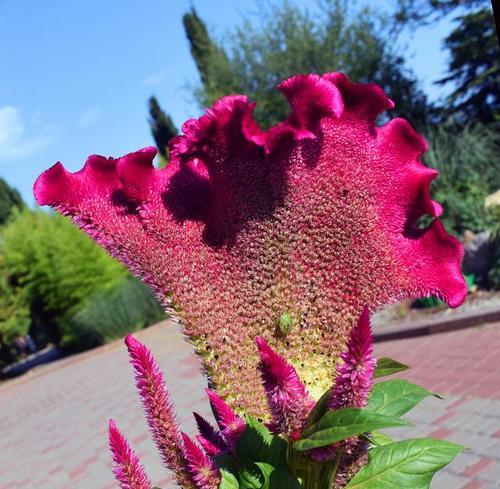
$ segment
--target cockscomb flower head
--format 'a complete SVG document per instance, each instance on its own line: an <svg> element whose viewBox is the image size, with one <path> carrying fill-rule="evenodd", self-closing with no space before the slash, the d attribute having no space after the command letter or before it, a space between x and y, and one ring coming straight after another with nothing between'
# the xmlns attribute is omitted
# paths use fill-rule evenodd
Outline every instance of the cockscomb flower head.
<svg viewBox="0 0 500 489"><path fill-rule="evenodd" d="M146 473L137 456L132 450L124 437L117 427L114 421L110 419L109 428L109 443L113 461L113 470L116 478L122 489L151 489L152 485Z"/></svg>
<svg viewBox="0 0 500 489"><path fill-rule="evenodd" d="M33 190L39 205L51 205L73 221L153 288L159 298L181 316L186 333L202 357L212 386L235 410L269 419L264 389L256 372L259 360L253 341L261 335L275 351L293 365L314 399L328 389L333 368L365 303L374 311L379 305L404 298L434 295L457 307L467 293L460 270L462 248L437 219L442 208L430 198L429 185L438 173L419 162L428 145L406 120L397 118L379 128L375 122L380 113L394 106L378 85L352 83L340 72L320 75L297 75L278 85L292 106L289 118L266 131L261 130L252 117L253 104L241 95L223 97L199 119L187 121L182 128L183 134L170 141L170 165L160 170L152 166L156 151L151 147L116 159L91 155L82 170L71 174L59 163L40 175ZM418 228L416 222L425 214L436 218L427 229Z"/></svg>
<svg viewBox="0 0 500 489"><path fill-rule="evenodd" d="M259 367L271 414L270 430L276 434L290 434L300 431L303 427L307 416L314 405L314 401L307 392L294 367L289 364L279 355L274 352L262 337L257 337L256 341L258 348L260 360Z"/></svg>

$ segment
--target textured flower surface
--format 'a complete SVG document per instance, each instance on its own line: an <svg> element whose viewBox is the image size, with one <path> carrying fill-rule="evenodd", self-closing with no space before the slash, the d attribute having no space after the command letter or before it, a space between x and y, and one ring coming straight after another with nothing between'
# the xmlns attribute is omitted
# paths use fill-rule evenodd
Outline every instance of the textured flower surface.
<svg viewBox="0 0 500 489"><path fill-rule="evenodd" d="M436 295L455 307L463 301L466 291L460 268L462 249L457 240L446 234L438 218L426 229L417 229L416 222L423 215L439 216L442 208L430 198L429 185L438 174L418 161L428 146L405 120L395 119L380 128L374 123L378 115L394 105L378 86L354 84L341 74L297 75L278 86L291 103L290 118L264 133L252 119L253 105L243 96L223 97L199 119L187 121L170 146L171 163L160 171L151 164L156 151L150 147L117 159L91 156L81 171L71 174L58 163L39 177L34 188L37 203L51 205L74 220L85 231L144 280L181 316L187 334L202 357L214 389L234 408L262 418L267 414L265 391L255 372L259 362L254 340L261 335L271 347L293 365L312 396L317 399L330 385L332 370L365 303L374 311L381 304L407 297Z"/></svg>

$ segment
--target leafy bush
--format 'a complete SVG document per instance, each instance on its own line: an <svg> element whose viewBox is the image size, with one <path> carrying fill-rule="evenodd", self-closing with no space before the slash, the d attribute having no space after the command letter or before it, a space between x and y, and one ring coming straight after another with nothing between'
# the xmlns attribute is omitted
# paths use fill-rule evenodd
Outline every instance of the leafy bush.
<svg viewBox="0 0 500 489"><path fill-rule="evenodd" d="M67 345L71 344L71 334L68 322L82 307L90 297L97 293L103 293L116 287L128 273L125 269L98 247L66 218L56 214L48 214L40 210L34 211L24 209L14 211L13 215L4 228L0 246L2 278L0 284L6 292L2 305L10 303L14 310L30 311L31 322L40 324L48 340ZM5 307L0 318L0 331L12 331L12 319L6 316L9 308ZM17 326L25 323L25 316Z"/></svg>
<svg viewBox="0 0 500 489"><path fill-rule="evenodd" d="M458 131L449 129L445 127L431 127L427 129L426 134L429 145L429 150L424 157L426 164L440 171L440 177L433 182L433 197L444 206L443 221L447 227L458 235L467 229L476 232L491 229L496 225L494 217L485 208L485 197L500 188L500 161L498 157L500 150L499 134L481 125L465 127Z"/></svg>
<svg viewBox="0 0 500 489"><path fill-rule="evenodd" d="M67 325L62 346L68 345L74 348L74 344L83 349L93 347L123 336L128 333L138 330L165 317L163 309L153 296L148 287L133 277L126 277L112 290L98 293L91 297L82 310L78 311Z"/></svg>

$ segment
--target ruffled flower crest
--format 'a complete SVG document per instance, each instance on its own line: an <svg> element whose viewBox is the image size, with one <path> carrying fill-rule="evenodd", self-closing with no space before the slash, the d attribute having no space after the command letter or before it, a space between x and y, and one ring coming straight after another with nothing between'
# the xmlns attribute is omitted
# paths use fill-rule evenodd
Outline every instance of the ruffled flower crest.
<svg viewBox="0 0 500 489"><path fill-rule="evenodd" d="M174 306L204 363L216 392L236 410L269 419L264 389L258 376L247 374L256 370L260 360L254 345L255 336L262 336L271 348L293 365L314 399L329 387L332 365L336 362L365 304L371 308L406 297L436 295L455 307L463 301L466 290L459 266L463 252L457 240L446 233L438 218L442 208L430 198L429 184L438 173L419 162L427 143L404 119L395 119L380 128L375 125L376 116L394 105L377 85L354 84L341 74L298 75L278 86L290 102L291 113L288 119L264 133L252 119L253 105L243 96L223 97L199 119L185 122L182 135L171 141L171 163L163 170L153 168L154 149L148 148L117 159L91 156L81 171L69 174L59 163L39 176L34 189L38 204L52 206L68 216L113 255L144 279L166 305ZM417 229L416 221L425 213L437 217L427 229ZM285 330L279 326L282 315L292 318Z"/></svg>

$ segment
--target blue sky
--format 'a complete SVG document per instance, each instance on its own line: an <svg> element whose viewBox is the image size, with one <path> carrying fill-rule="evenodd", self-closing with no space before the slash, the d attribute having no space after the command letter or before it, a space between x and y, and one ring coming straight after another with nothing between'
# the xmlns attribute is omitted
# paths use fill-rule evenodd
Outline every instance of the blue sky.
<svg viewBox="0 0 500 489"><path fill-rule="evenodd" d="M0 144L0 175L20 190L26 202L33 203L32 184L38 174L57 161L62 161L67 168L73 171L81 167L87 155L98 154L118 156L153 143L148 124L146 103L149 96L154 93L179 126L186 118L199 115L200 111L186 86L197 82L197 74L182 27L181 16L193 2L199 13L216 35L222 35L239 21L244 13L256 10L257 0L238 1L224 0L94 0L78 1L56 0L0 0ZM444 21L430 29L421 29L406 39L409 65L422 81L422 85L432 99L438 98L443 92L431 83L442 75L446 62L446 53L441 51L441 41L450 29L450 21ZM315 4L313 0L302 0L301 5L309 6Z"/></svg>

